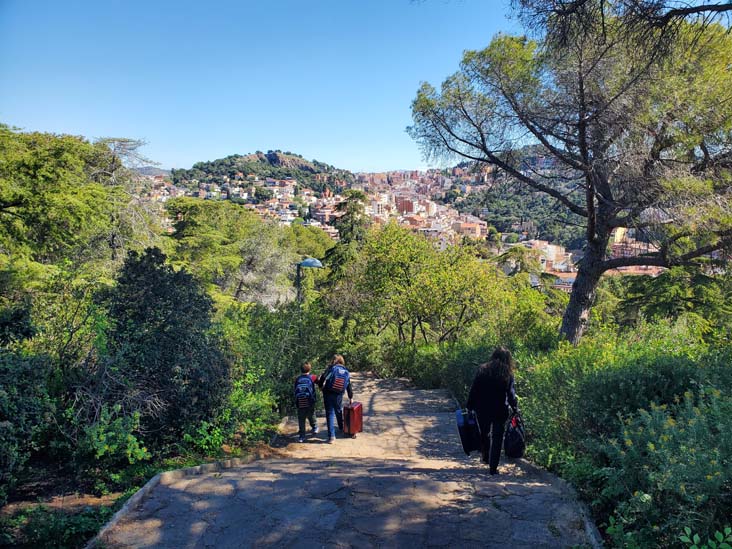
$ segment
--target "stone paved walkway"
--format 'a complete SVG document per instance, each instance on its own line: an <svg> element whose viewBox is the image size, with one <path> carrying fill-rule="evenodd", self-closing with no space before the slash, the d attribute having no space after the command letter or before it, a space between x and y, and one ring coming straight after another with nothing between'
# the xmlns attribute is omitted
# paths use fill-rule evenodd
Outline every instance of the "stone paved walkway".
<svg viewBox="0 0 732 549"><path fill-rule="evenodd" d="M402 380L379 380L367 374L353 374L355 399L364 403L364 431L356 439L340 438L333 444L326 444L324 418L319 418L321 433L300 444L296 442L297 421L290 422L275 446L281 447L281 457L263 460L221 472L193 476L157 485L138 507L103 537L104 547L229 548L273 546L297 548L326 547L468 547L547 548L592 546L578 503L564 483L521 460L501 463L501 475L491 478L475 454L468 459L462 452L454 423L454 403L446 392L413 390Z"/></svg>

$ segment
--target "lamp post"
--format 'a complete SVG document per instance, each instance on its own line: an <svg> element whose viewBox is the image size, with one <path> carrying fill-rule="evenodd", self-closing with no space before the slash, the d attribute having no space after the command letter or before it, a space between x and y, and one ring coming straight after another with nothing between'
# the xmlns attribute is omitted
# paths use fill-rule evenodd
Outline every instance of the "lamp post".
<svg viewBox="0 0 732 549"><path fill-rule="evenodd" d="M297 262L296 280L295 280L297 296L298 326L298 335L301 342L302 340L302 324L301 320L302 306L302 268L323 268L322 263L317 259L309 257L298 263Z"/></svg>
<svg viewBox="0 0 732 549"><path fill-rule="evenodd" d="M297 264L296 280L297 300L299 304L302 300L302 268L323 268L322 263L317 259L309 257L298 263Z"/></svg>

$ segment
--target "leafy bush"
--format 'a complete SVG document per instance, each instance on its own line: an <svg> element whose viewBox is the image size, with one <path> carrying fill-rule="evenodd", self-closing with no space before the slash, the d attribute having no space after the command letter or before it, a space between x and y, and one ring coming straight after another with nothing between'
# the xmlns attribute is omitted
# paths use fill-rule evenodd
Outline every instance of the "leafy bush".
<svg viewBox="0 0 732 549"><path fill-rule="evenodd" d="M518 358L521 366L517 371L517 382L520 386L521 405L529 421L527 425L532 457L545 466L561 469L564 462L575 462L577 448L582 448L581 454L592 450L583 442L589 437L616 432L618 413L627 414L648 406L652 402L667 402L692 387L692 382L708 374L699 365L699 357L707 351L686 325L645 325L633 332L624 334L602 333L584 339L577 348L563 343L555 351L537 356L520 354Z"/></svg>
<svg viewBox="0 0 732 549"><path fill-rule="evenodd" d="M26 357L0 349L0 503L4 503L8 489L15 481L18 473L28 458L33 447L34 437L45 424L46 416L52 410L46 390L46 377L49 371L48 364L44 359L37 357Z"/></svg>
<svg viewBox="0 0 732 549"><path fill-rule="evenodd" d="M267 434L272 433L272 429L278 417L275 411L277 401L272 393L266 390L262 391L246 391L241 386L235 388L229 399L230 415L227 423L240 434L244 442L253 442L266 439Z"/></svg>
<svg viewBox="0 0 732 549"><path fill-rule="evenodd" d="M107 401L126 400L129 408L142 410L141 421L146 432L155 433L155 437L148 437L147 443L161 443L165 441L178 441L187 428L215 416L223 405L230 388L229 363L221 349L221 343L214 333L211 320L212 302L199 283L183 270L177 271L165 263L165 254L152 247L141 254L131 252L120 273L116 285L106 296L111 323L107 335L107 345L113 361L113 371L123 381L120 385L125 393L105 395Z"/></svg>
<svg viewBox="0 0 732 549"><path fill-rule="evenodd" d="M704 543L699 535L692 532L691 528L685 526L684 533L678 537L689 549L732 549L732 528L726 526L723 532L717 531L714 534L714 539L708 538Z"/></svg>
<svg viewBox="0 0 732 549"><path fill-rule="evenodd" d="M709 535L732 514L731 492L732 472L729 467L729 458L732 454L732 398L722 396L718 389L701 389L696 393L686 392L680 404L651 406L625 418L624 425L617 437L608 441L606 447L610 462L603 473L607 481L599 497L612 503L616 520L632 531L626 533L626 539L631 539L640 546L658 545L668 546L675 540L680 529L688 524L704 535Z"/></svg>
<svg viewBox="0 0 732 549"><path fill-rule="evenodd" d="M678 532L689 524L703 536L713 534L731 512L732 480L727 472L732 450L732 402L727 395L732 388L729 349L709 351L692 325L683 321L673 324L642 325L637 330L617 335L602 333L584 339L578 347L563 345L553 352L536 357L520 356L519 398L527 422L528 452L533 460L556 471L575 484L579 492L590 501L600 521L608 523L607 534L617 547L663 547L678 544Z"/></svg>
<svg viewBox="0 0 732 549"><path fill-rule="evenodd" d="M208 456L214 456L221 452L222 446L227 443L246 444L266 439L273 430L279 416L275 412L277 400L269 390L259 391L247 390L245 382L236 382L222 413L213 421L202 421L195 429L191 429L185 433L183 438L184 442L201 454Z"/></svg>
<svg viewBox="0 0 732 549"><path fill-rule="evenodd" d="M107 492L110 486L119 487L124 485L125 469L133 464L151 459L151 453L142 445L139 439L140 413L136 412L125 416L120 405L109 406L104 404L98 418L93 424L82 426L83 434L79 440L74 455L78 469L84 476L86 480L94 480L96 491Z"/></svg>
<svg viewBox="0 0 732 549"><path fill-rule="evenodd" d="M222 446L226 440L226 436L220 427L207 421L202 421L196 429L185 433L183 437L184 442L206 455L213 455L219 452Z"/></svg>
<svg viewBox="0 0 732 549"><path fill-rule="evenodd" d="M42 547L60 549L76 549L85 545L111 517L114 511L109 508L87 508L80 513L70 514L63 511L54 511L42 506L37 506L15 518L14 521L21 524L20 533L20 539L13 540L13 543L20 543L24 546L33 547Z"/></svg>
<svg viewBox="0 0 732 549"><path fill-rule="evenodd" d="M692 358L676 356L641 355L630 359L620 367L611 367L607 369L590 371L578 384L578 391L581 409L579 417L583 431L599 434L608 434L614 431L613 427L619 414L626 415L642 408L647 407L649 403L670 404L692 386L696 385L702 373Z"/></svg>
<svg viewBox="0 0 732 549"><path fill-rule="evenodd" d="M136 412L131 415L121 415L121 405L115 405L110 409L107 405L103 405L98 421L92 425L85 427L85 438L79 446L80 453L90 453L97 462L104 462L106 466L112 466L125 462L129 464L148 459L150 455L146 448L141 445L134 433L139 431L140 414Z"/></svg>

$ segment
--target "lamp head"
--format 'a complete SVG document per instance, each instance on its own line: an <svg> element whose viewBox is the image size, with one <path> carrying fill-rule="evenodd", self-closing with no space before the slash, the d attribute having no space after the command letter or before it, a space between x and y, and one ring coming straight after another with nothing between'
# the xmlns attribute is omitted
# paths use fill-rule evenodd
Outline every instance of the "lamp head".
<svg viewBox="0 0 732 549"><path fill-rule="evenodd" d="M306 268L323 268L323 266L321 262L317 259L313 258L307 258L297 264L301 267Z"/></svg>

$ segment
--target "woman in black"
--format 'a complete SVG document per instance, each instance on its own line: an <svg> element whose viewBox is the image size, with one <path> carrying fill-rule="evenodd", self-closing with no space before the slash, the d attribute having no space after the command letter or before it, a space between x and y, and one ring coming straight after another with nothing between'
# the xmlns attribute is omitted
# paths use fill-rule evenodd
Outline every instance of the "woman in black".
<svg viewBox="0 0 732 549"><path fill-rule="evenodd" d="M475 377L470 390L466 408L475 411L480 429L481 439L482 461L489 464L491 475L497 474L505 423L509 416L509 405L515 412L518 408L513 372L514 364L510 351L502 347L497 347L493 353L489 362L481 365Z"/></svg>

